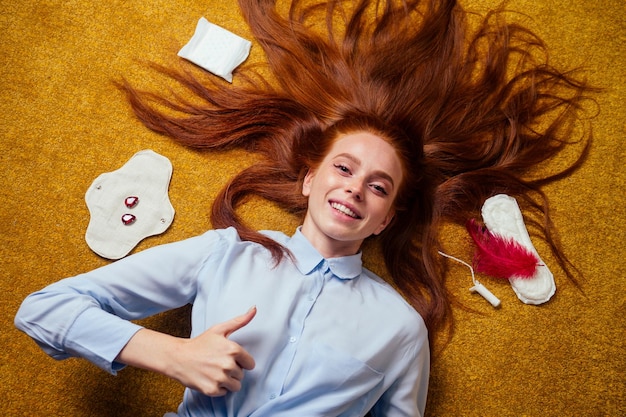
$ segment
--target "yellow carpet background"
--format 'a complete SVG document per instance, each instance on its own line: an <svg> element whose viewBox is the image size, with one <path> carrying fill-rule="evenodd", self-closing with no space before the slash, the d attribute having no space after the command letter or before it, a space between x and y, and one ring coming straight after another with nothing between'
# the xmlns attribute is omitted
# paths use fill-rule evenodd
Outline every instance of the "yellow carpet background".
<svg viewBox="0 0 626 417"><path fill-rule="evenodd" d="M13 316L25 295L57 280L107 263L88 248L83 237L90 217L83 196L91 183L99 174L117 169L139 150L151 149L171 159L174 169L169 195L177 213L173 224L165 234L144 240L136 250L197 235L210 227L207 213L212 199L231 174L254 159L242 152L201 155L177 146L139 125L111 80L124 76L144 87L154 86L155 75L140 65L137 60L150 60L169 65L180 61L175 52L190 38L201 16L251 40L251 36L232 0L124 0L95 1L75 0L0 0L0 406L3 416L158 416L177 408L183 387L163 377L130 368L113 377L80 359L56 362L43 354L32 341L13 327ZM465 267L451 267L450 287L460 300L478 312L455 311L459 326L450 344L433 365L427 416L626 416L625 302L626 270L625 148L626 126L626 11L623 0L513 0L509 7L527 14L519 17L542 35L549 45L554 62L585 67L591 82L606 89L598 98L600 114L594 121L595 142L587 164L573 176L547 188L565 250L584 273L580 291L553 266L558 290L552 301L537 308L520 303L507 283L479 277L503 302L497 311L477 295L469 294L471 280ZM243 210L254 226L291 232L298 223L262 201L252 201ZM184 309L146 320L145 325L183 335L188 325ZM463 233L446 229L446 250L467 259L470 252ZM483 12L497 3L492 0L465 0L469 9ZM249 62L262 60L260 48L254 44ZM367 261L378 271L379 260L368 252ZM550 261L542 245L536 245L546 262Z"/></svg>

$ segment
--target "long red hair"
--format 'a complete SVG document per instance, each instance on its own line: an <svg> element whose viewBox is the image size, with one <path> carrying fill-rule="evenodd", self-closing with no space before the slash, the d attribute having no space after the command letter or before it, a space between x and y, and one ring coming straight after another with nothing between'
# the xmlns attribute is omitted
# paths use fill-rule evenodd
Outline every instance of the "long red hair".
<svg viewBox="0 0 626 417"><path fill-rule="evenodd" d="M536 222L567 275L573 278L572 270L553 237L547 201L541 187L572 172L581 164L589 148L590 136L583 136L581 152L564 171L534 178L527 176L538 165L555 157L570 143L583 102L592 89L572 74L549 66L544 42L523 26L505 23L503 9L489 13L470 31L466 13L453 0L355 1L328 0L322 3L293 0L285 16L278 12L274 0L239 0L241 11L265 53L272 76L269 80L245 66L237 72L240 83L231 86L219 80L195 76L190 72L158 67L193 94L193 101L141 91L122 83L135 113L148 127L196 149L244 148L263 155L262 162L246 169L235 176L215 200L212 213L213 227L236 226L242 238L264 244L278 261L285 255L282 247L248 227L236 212L243 199L253 193L277 203L286 210L303 216L307 204L300 191L305 171L319 163L338 133L365 130L379 134L395 146L404 161L405 183L398 197L395 219L379 237L385 262L394 284L419 312L432 332L442 326L450 316L450 297L445 287L438 232L441 222L448 220L462 224L475 215L485 199L496 193L509 193L541 220ZM174 111L159 111L162 106Z"/></svg>

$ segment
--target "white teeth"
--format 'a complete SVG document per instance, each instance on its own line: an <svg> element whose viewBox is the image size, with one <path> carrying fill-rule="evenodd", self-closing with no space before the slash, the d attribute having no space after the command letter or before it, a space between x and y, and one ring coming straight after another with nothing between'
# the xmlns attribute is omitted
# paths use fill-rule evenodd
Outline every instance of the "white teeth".
<svg viewBox="0 0 626 417"><path fill-rule="evenodd" d="M358 215L351 210L345 206L341 204L333 202L332 204L331 202L331 207L349 216L354 218L358 218Z"/></svg>

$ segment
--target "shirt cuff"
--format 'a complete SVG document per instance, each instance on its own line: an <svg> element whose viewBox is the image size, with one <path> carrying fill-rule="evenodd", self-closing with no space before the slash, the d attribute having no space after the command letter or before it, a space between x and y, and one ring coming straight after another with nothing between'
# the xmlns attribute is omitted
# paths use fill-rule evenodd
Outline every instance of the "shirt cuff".
<svg viewBox="0 0 626 417"><path fill-rule="evenodd" d="M86 310L77 317L66 335L65 350L73 356L83 357L106 371L114 375L125 366L118 362L114 362L119 353L126 345L135 333L143 327L96 308Z"/></svg>

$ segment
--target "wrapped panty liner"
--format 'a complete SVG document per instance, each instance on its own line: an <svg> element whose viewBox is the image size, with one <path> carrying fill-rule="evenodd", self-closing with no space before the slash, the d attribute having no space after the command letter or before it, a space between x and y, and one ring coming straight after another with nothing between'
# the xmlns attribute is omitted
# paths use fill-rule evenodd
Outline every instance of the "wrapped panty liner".
<svg viewBox="0 0 626 417"><path fill-rule="evenodd" d="M541 259L531 241L518 205L514 198L503 194L499 194L486 200L482 208L482 217L488 230L507 239L512 239L536 255L540 262L533 277L529 278L511 277L509 281L514 291L522 302L535 305L545 303L554 295L556 288L552 273Z"/></svg>
<svg viewBox="0 0 626 417"><path fill-rule="evenodd" d="M223 78L229 82L232 82L232 71L243 62L245 61L248 56L251 46L251 42L236 35L216 25L209 22L203 16L198 23L194 35L186 45L179 51L178 56L186 59L205 69L210 72Z"/></svg>
<svg viewBox="0 0 626 417"><path fill-rule="evenodd" d="M105 173L97 177L86 192L85 199L91 216L85 237L90 248L99 255L108 259L119 259L125 256L142 240L146 237L163 233L171 225L175 213L168 196L168 189L172 173L172 165L167 158L150 150L144 150L135 154L129 161L116 171ZM138 202L135 207L129 208L124 204L127 197L138 197ZM123 224L122 217L130 213L137 219L130 225Z"/></svg>

